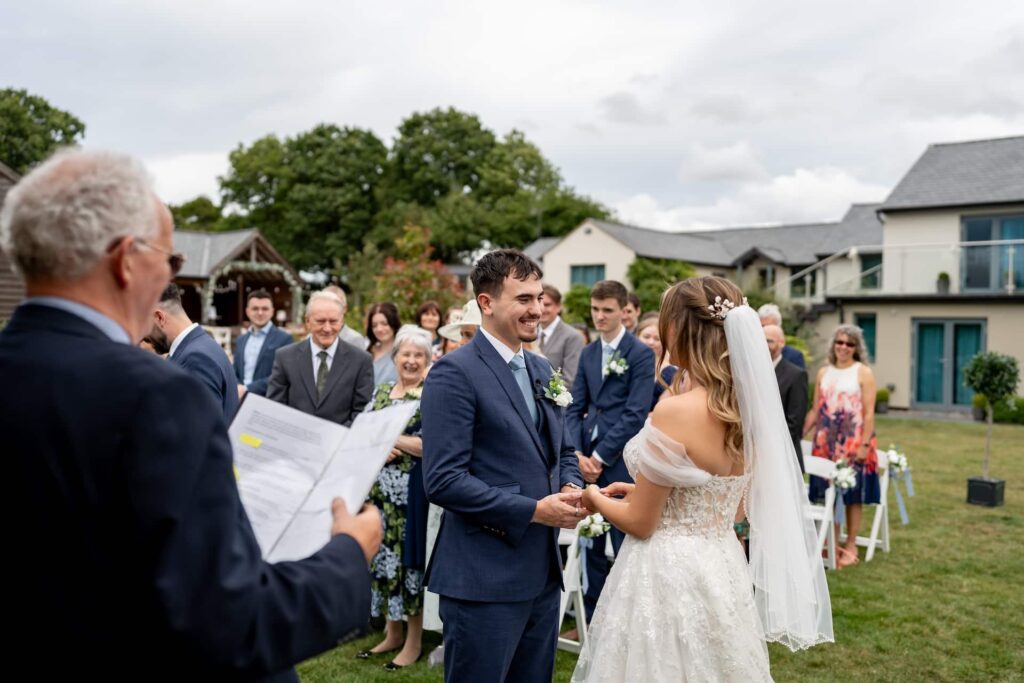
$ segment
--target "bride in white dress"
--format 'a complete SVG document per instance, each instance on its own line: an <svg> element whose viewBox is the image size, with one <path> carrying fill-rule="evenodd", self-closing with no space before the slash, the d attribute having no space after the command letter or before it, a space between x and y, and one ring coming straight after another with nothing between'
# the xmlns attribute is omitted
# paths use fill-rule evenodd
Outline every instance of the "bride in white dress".
<svg viewBox="0 0 1024 683"><path fill-rule="evenodd" d="M673 361L688 372L693 389L660 402L644 428L624 449L624 458L636 484L615 484L602 490L592 485L584 492L584 503L628 534L603 591L572 681L771 681L766 641L779 641L794 650L833 640L830 604L822 564L816 555L814 525L803 517L803 484L786 426L774 371L757 314L744 303L742 293L728 280L708 276L678 283L664 294L659 332ZM733 530L733 521L745 517L750 521L750 564Z"/></svg>

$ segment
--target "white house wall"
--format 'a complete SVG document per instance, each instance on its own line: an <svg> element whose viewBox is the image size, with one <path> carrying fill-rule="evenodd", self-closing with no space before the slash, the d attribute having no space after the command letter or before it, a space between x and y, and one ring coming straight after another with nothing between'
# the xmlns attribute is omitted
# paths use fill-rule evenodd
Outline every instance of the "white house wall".
<svg viewBox="0 0 1024 683"><path fill-rule="evenodd" d="M564 293L570 288L571 266L605 265L605 278L619 281L629 287L627 271L636 256L635 252L599 228L588 222L584 222L564 238L544 255L544 280Z"/></svg>

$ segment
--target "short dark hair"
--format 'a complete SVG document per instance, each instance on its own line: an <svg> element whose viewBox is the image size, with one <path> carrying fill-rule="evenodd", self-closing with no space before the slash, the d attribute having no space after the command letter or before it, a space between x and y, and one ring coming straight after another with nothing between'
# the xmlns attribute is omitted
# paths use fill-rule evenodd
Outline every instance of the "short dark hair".
<svg viewBox="0 0 1024 683"><path fill-rule="evenodd" d="M375 345L380 341L374 336L372 320L377 313L383 315L396 336L401 325L398 308L393 302L384 302L371 305L366 315L367 327L366 335L371 347Z"/></svg>
<svg viewBox="0 0 1024 683"><path fill-rule="evenodd" d="M443 318L442 312L439 304L433 300L428 300L418 307L415 314L415 324L421 327L422 316L426 313L432 311L437 314L439 318ZM443 322L438 325L443 324Z"/></svg>
<svg viewBox="0 0 1024 683"><path fill-rule="evenodd" d="M628 299L628 292L626 288L622 283L612 280L603 280L596 283L591 290L591 299L596 299L600 300L607 299L616 299L620 307L624 308Z"/></svg>
<svg viewBox="0 0 1024 683"><path fill-rule="evenodd" d="M262 288L253 291L248 294L246 298L247 305L251 300L256 299L270 299L273 304L273 296L266 290Z"/></svg>
<svg viewBox="0 0 1024 683"><path fill-rule="evenodd" d="M545 297L552 300L557 304L561 304L562 296L559 290L552 285L544 283L542 287Z"/></svg>
<svg viewBox="0 0 1024 683"><path fill-rule="evenodd" d="M634 292L629 292L627 295L627 299L628 303L633 305L635 309L639 311L642 310L641 302L639 296Z"/></svg>
<svg viewBox="0 0 1024 683"><path fill-rule="evenodd" d="M161 308L172 314L176 314L184 310L182 305L181 296L181 290L176 284L172 282L162 291L158 304Z"/></svg>
<svg viewBox="0 0 1024 683"><path fill-rule="evenodd" d="M540 280L543 276L543 272L538 264L520 251L512 249L501 249L490 252L477 261L470 274L473 289L476 294L486 293L495 297L500 296L505 279L510 276L524 282L532 276Z"/></svg>

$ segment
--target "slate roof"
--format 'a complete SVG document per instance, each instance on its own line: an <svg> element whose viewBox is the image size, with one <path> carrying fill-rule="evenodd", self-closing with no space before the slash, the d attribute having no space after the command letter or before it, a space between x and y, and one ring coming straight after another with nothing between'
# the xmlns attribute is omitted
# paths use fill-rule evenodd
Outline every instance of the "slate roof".
<svg viewBox="0 0 1024 683"><path fill-rule="evenodd" d="M527 256L536 261L542 260L544 255L562 239L558 237L544 237L536 240L525 247L523 251Z"/></svg>
<svg viewBox="0 0 1024 683"><path fill-rule="evenodd" d="M1024 136L930 145L923 154L896 186L880 208L882 212L915 209L1024 202Z"/></svg>
<svg viewBox="0 0 1024 683"><path fill-rule="evenodd" d="M789 265L808 265L845 248L862 245L877 245L882 243L882 224L877 215L878 204L853 204L840 222L785 225L778 226L725 228L698 232L668 232L637 227L609 221L590 219L590 223L606 232L641 256L651 258L671 258L704 265L736 266L760 254L777 263Z"/></svg>
<svg viewBox="0 0 1024 683"><path fill-rule="evenodd" d="M213 233L179 230L174 230L174 249L187 257L185 263L177 278L207 278L218 266L239 254L251 241L259 236L258 230L254 229L239 230Z"/></svg>

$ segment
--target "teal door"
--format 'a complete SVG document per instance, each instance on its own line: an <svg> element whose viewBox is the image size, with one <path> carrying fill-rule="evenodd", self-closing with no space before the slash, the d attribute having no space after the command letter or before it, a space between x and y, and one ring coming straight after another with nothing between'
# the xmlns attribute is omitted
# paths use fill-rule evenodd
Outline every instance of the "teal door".
<svg viewBox="0 0 1024 683"><path fill-rule="evenodd" d="M974 393L964 385L963 370L973 357L984 348L985 321L935 320L914 320L913 394L915 407L947 409L970 406Z"/></svg>

